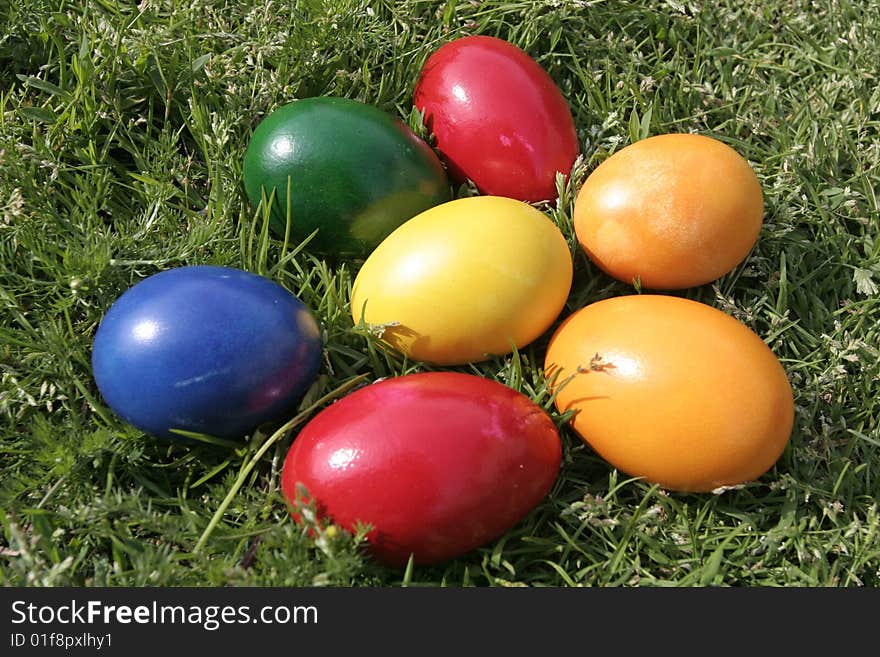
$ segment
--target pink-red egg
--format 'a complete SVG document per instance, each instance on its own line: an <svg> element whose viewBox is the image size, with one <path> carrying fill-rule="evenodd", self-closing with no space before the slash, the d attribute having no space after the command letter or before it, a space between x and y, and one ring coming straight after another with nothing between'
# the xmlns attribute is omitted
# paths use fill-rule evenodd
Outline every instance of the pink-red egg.
<svg viewBox="0 0 880 657"><path fill-rule="evenodd" d="M437 147L452 179L460 183L470 179L483 194L509 197L528 202L551 200L557 196L555 182L557 171L568 176L580 150L574 123L569 107L560 90L546 71L524 51L509 42L489 36L469 36L446 43L429 57L421 72L414 91L414 106L424 113L427 127L435 135Z"/></svg>
<svg viewBox="0 0 880 657"><path fill-rule="evenodd" d="M282 491L294 506L294 519L301 503L314 503L319 516L353 532L359 522L373 527L366 537L376 561L393 566L406 564L411 554L416 564L430 564L452 559L496 539L517 524L546 497L557 477L561 460L561 445L557 429L548 415L528 397L500 383L473 375L451 372L427 372L384 380L357 390L324 409L302 429L289 450L282 471Z"/></svg>

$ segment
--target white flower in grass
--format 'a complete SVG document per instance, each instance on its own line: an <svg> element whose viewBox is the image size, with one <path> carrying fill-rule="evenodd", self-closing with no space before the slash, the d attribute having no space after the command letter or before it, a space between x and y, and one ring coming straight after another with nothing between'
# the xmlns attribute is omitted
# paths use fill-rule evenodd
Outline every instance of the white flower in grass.
<svg viewBox="0 0 880 657"><path fill-rule="evenodd" d="M874 274L872 270L865 268L856 267L853 271L853 280L856 286L856 291L860 294L869 297L877 295L878 291L878 286L874 279Z"/></svg>
<svg viewBox="0 0 880 657"><path fill-rule="evenodd" d="M14 188L11 193L9 199L3 209L3 222L8 225L12 223L12 220L20 216L24 204L24 200L20 188Z"/></svg>

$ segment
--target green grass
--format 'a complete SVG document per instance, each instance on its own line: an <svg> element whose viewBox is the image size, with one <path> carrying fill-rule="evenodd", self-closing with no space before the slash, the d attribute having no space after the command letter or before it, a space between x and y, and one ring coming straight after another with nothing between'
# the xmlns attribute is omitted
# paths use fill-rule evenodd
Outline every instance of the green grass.
<svg viewBox="0 0 880 657"><path fill-rule="evenodd" d="M0 293L0 581L7 585L589 585L880 586L880 225L877 192L880 187L880 10L874 4L844 0L649 1L435 2L232 2L23 0L0 5ZM758 244L742 267L715 283L683 293L731 313L765 338L790 374L796 402L795 432L778 465L758 481L716 496L669 493L619 474L564 428L564 462L558 482L545 502L503 538L447 564L398 571L381 568L362 555L360 536L308 535L290 521L279 487L279 466L295 431L272 443L247 471L265 437L261 434L236 449L162 444L123 424L100 400L89 367L91 340L104 311L126 288L155 271L188 264L222 264L267 274L300 296L321 320L327 346L322 374L306 405L359 374L371 379L425 368L384 352L352 326L347 302L356 264L325 263L302 253L292 255L264 234L262 216L246 206L241 183L241 161L250 133L265 113L294 98L327 94L357 98L407 119L414 81L425 57L447 39L476 32L512 40L536 58L557 82L573 109L584 159L558 206L546 208L571 240L576 280L564 315L592 301L633 290L600 274L575 247L570 220L574 192L592 168L632 140L662 132L699 131L731 144L753 164L765 191L765 223ZM501 380L548 405L541 369L546 336L514 356L460 369ZM215 528L208 524L237 485Z"/></svg>

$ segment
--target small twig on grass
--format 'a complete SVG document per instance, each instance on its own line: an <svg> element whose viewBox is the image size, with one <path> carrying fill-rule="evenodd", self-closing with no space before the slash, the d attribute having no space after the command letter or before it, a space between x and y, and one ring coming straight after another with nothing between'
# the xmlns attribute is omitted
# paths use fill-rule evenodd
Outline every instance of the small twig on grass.
<svg viewBox="0 0 880 657"><path fill-rule="evenodd" d="M241 566L244 570L250 568L254 561L257 550L262 539L262 535L257 535L252 542L246 554L241 562Z"/></svg>

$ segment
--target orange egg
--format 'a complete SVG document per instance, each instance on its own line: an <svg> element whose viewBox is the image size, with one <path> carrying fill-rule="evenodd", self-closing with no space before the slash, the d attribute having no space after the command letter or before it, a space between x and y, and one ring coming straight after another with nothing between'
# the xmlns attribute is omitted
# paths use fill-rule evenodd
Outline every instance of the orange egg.
<svg viewBox="0 0 880 657"><path fill-rule="evenodd" d="M749 328L721 311L704 304L676 297L655 295L629 295L593 303L569 316L552 336L546 355L545 373L558 393L554 403L561 412L577 409L571 426L598 454L619 470L672 490L702 492L755 480L774 465L788 442L793 426L793 395L785 371L769 347Z"/></svg>
<svg viewBox="0 0 880 657"><path fill-rule="evenodd" d="M758 238L763 219L763 195L759 181L747 161L732 148L713 138L691 134L667 134L641 140L615 153L596 168L579 189L574 212L574 227L581 246L596 265L612 277L627 283L638 279L642 287L648 289L682 289L711 282L731 271L744 260Z"/></svg>

